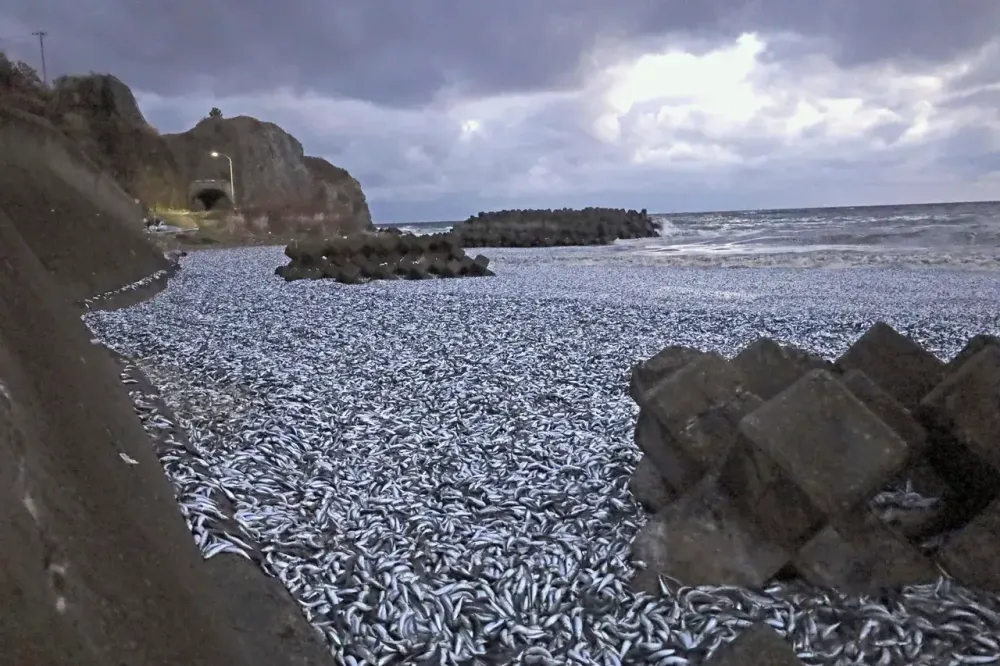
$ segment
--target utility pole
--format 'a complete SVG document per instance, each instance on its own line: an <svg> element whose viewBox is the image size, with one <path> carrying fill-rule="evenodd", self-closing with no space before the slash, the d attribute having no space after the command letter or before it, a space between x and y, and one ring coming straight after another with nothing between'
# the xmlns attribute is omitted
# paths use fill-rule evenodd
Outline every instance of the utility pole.
<svg viewBox="0 0 1000 666"><path fill-rule="evenodd" d="M229 166L229 178L231 189L233 209L236 209L236 192L234 178L233 162L231 157L217 151L212 151L210 154L213 158L224 157L228 160Z"/></svg>
<svg viewBox="0 0 1000 666"><path fill-rule="evenodd" d="M31 33L38 37L39 41L41 56L43 83L47 86L47 73L44 43L44 38L48 33L44 31L38 31Z"/></svg>

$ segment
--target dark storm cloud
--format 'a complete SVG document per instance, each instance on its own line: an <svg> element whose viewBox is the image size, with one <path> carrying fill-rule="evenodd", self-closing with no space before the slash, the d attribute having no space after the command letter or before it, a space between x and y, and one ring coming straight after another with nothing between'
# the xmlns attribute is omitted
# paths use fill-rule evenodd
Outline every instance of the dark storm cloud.
<svg viewBox="0 0 1000 666"><path fill-rule="evenodd" d="M608 1L604 0L414 0L285 0L142 1L130 0L7 0L0 11L3 33L49 30L50 70L56 74L91 70L115 72L133 86L165 95L181 95L205 79L217 95L266 91L283 85L395 106L423 105L444 89L454 88L466 94L551 90L574 85L584 73L580 57L599 41L641 42L668 33L693 48L746 30L787 31L827 41L838 62L849 65L885 59L920 62L948 60L993 38L1000 23L1000 3L995 0L853 0L814 2L795 0ZM16 42L19 55L38 60L30 38Z"/></svg>
<svg viewBox="0 0 1000 666"><path fill-rule="evenodd" d="M65 69L89 68L114 71L133 84L163 94L178 94L190 89L193 74L212 76L217 94L271 89L283 85L314 87L325 94L351 97L392 105L422 104L443 88L454 85L472 91L528 91L557 88L572 81L581 51L588 48L607 19L597 0L554 0L544 3L524 0L496 3L437 0L403 2L396 0L304 0L277 3L270 0L225 0L210 2L137 2L126 0L97 0L87 3L67 3L62 0L15 0L0 13L20 19L26 27L44 26L49 32L53 65Z"/></svg>
<svg viewBox="0 0 1000 666"><path fill-rule="evenodd" d="M212 106L273 121L300 139L308 152L349 169L362 182L377 220L454 219L479 210L510 207L608 205L670 210L838 204L913 196L968 197L989 185L976 175L994 171L1000 54L984 49L1000 32L1000 0L619 0L308 0L128 1L6 0L0 7L0 48L37 65L38 51L31 30L48 30L49 75L110 70L132 86L148 119L163 131L184 131ZM679 76L713 78L717 68L734 68L713 81L658 91L646 81L630 109L613 65L668 47L696 55L718 52L709 65L673 58ZM746 49L732 51L734 37L756 30L767 47L752 63ZM743 66L751 68L728 109L726 76L738 77ZM468 120L480 124L477 132L464 132Z"/></svg>
<svg viewBox="0 0 1000 666"><path fill-rule="evenodd" d="M977 48L994 38L1000 25L1000 4L994 0L827 0L811 2L800 0L752 0L742 4L737 22L767 30L786 30L803 35L825 38L832 49L831 54L840 65L849 66L888 59L917 64L948 61Z"/></svg>

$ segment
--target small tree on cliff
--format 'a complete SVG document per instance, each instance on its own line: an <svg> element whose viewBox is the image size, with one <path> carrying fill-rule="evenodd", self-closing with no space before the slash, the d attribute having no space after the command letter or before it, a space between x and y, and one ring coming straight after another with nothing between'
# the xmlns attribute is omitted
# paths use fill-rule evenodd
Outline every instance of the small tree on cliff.
<svg viewBox="0 0 1000 666"><path fill-rule="evenodd" d="M213 107L209 113L209 118L222 118L223 116L222 112L218 107Z"/></svg>
<svg viewBox="0 0 1000 666"><path fill-rule="evenodd" d="M0 85L9 88L41 88L43 84L37 71L32 67L22 61L12 61L2 52L0 52Z"/></svg>

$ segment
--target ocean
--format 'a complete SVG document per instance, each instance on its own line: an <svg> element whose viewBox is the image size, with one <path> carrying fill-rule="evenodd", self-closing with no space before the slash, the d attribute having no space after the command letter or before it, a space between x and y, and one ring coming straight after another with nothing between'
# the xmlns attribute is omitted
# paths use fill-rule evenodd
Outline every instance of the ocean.
<svg viewBox="0 0 1000 666"><path fill-rule="evenodd" d="M573 248L563 259L589 263L610 261L648 264L716 267L847 267L852 266L945 267L987 270L1000 269L1000 201L934 204L663 214L654 215L663 225L660 238L619 241L610 246ZM450 230L452 222L391 224L420 235Z"/></svg>

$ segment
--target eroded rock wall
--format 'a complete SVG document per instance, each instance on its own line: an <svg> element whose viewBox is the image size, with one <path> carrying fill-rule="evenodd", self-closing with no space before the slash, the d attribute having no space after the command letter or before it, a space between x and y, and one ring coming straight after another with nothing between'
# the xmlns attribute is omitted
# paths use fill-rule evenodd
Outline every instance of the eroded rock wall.
<svg viewBox="0 0 1000 666"><path fill-rule="evenodd" d="M231 118L206 118L189 131L179 134L164 135L175 154L183 172L198 178L229 180L229 162L223 158L212 158L211 151L217 151L232 157L237 204L247 218L266 216L276 232L283 232L282 222L310 223L326 232L344 229L357 230L372 228L370 211L359 183L346 171L320 158L305 156L301 142L275 124L244 116Z"/></svg>
<svg viewBox="0 0 1000 666"><path fill-rule="evenodd" d="M184 209L192 207L188 185L196 179L228 179L228 161L209 156L213 149L228 154L234 161L238 214L232 215L228 229L236 243L244 236L314 234L318 236L372 229L371 216L361 185L347 171L317 157L306 156L299 141L276 125L247 117L206 119L185 133L162 135L147 122L127 84L111 75L94 74L59 78L50 89L42 85L35 74L21 64L9 62L0 52L0 108L13 109L42 120L66 136L94 164L107 173L131 197L151 208Z"/></svg>

